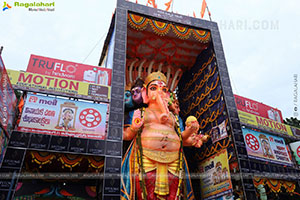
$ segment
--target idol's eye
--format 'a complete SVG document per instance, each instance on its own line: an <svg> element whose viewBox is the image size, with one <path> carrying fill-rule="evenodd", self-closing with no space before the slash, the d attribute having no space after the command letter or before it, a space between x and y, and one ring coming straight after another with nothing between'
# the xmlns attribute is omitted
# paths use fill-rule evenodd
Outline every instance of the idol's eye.
<svg viewBox="0 0 300 200"><path fill-rule="evenodd" d="M161 90L165 93L169 92L167 91L169 90L165 87Z"/></svg>
<svg viewBox="0 0 300 200"><path fill-rule="evenodd" d="M157 87L155 86L150 86L150 90L152 91L156 91L157 89Z"/></svg>
<svg viewBox="0 0 300 200"><path fill-rule="evenodd" d="M126 97L130 97L130 93L126 93Z"/></svg>

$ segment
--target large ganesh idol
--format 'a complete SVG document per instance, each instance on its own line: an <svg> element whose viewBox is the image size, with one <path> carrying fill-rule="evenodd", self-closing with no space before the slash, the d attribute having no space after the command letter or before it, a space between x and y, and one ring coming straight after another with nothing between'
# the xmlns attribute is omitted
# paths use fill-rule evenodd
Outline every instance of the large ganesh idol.
<svg viewBox="0 0 300 200"><path fill-rule="evenodd" d="M168 106L170 99L169 89L167 87L167 79L163 73L159 72L153 72L146 77L144 86L142 90L143 103L147 104L147 108L142 108L134 111L132 122L124 128L123 135L123 140L134 140L124 157L122 164L122 195L121 199L145 199L149 200L162 199L172 200L183 199L195 199L193 193L191 183L188 172L188 168L183 153L183 146L191 146L200 147L202 143L201 135L198 135L199 125L197 121L193 117L188 119L184 131L180 131L178 116L169 111Z"/></svg>

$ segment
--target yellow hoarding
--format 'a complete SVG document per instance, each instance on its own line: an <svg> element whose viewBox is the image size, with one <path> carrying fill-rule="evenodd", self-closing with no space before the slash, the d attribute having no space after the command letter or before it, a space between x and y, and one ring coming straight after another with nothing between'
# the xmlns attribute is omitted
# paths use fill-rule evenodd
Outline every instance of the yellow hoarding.
<svg viewBox="0 0 300 200"><path fill-rule="evenodd" d="M251 114L238 110L239 118L242 124L251 125L258 128L268 131L272 131L280 133L287 135L293 136L293 133L289 125L284 124L276 121L259 116Z"/></svg>
<svg viewBox="0 0 300 200"><path fill-rule="evenodd" d="M218 199L216 198L232 192L232 183L231 183L229 167L228 160L228 154L226 149L221 150L221 151L207 159L201 162L200 166L199 164L199 169L200 173L202 173L204 177L200 180L201 186L201 191L202 199L206 200L211 199Z"/></svg>
<svg viewBox="0 0 300 200"><path fill-rule="evenodd" d="M28 91L45 93L66 96L74 97L93 100L100 101L108 101L110 97L110 87L105 85L92 84L90 83L77 81L68 79L64 79L55 77L31 73L12 70L7 70L11 83L14 89L19 89Z"/></svg>

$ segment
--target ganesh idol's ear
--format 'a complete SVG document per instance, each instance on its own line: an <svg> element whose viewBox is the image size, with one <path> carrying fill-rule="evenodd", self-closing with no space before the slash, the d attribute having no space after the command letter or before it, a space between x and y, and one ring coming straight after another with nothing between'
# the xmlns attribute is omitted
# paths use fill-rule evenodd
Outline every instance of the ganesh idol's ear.
<svg viewBox="0 0 300 200"><path fill-rule="evenodd" d="M144 86L141 91L143 100L143 103L148 104L149 100L146 90L147 90Z"/></svg>

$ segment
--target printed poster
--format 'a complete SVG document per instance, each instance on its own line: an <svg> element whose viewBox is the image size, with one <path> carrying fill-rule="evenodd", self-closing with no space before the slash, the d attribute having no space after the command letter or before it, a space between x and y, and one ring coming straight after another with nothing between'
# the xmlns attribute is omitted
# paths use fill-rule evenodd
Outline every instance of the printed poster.
<svg viewBox="0 0 300 200"><path fill-rule="evenodd" d="M296 161L297 161L298 165L300 165L300 141L296 141L298 142L294 142L289 144L290 146Z"/></svg>
<svg viewBox="0 0 300 200"><path fill-rule="evenodd" d="M6 137L4 132L2 128L0 128L0 165L1 165L4 155L7 145L8 141L7 137Z"/></svg>
<svg viewBox="0 0 300 200"><path fill-rule="evenodd" d="M299 138L300 138L300 129L296 127L290 126L290 127L292 131L293 135Z"/></svg>
<svg viewBox="0 0 300 200"><path fill-rule="evenodd" d="M201 193L202 199L206 200L211 199L216 199L217 197L221 197L225 195L226 194L232 193L232 185L230 177L230 173L229 169L228 158L227 150L223 148L223 150L203 161L199 166L199 171L205 176L200 180L201 188Z"/></svg>
<svg viewBox="0 0 300 200"><path fill-rule="evenodd" d="M226 121L225 119L222 123L217 126L213 127L211 131L211 132L210 136L211 135L212 142L214 145L214 143L227 137L228 135L226 128Z"/></svg>
<svg viewBox="0 0 300 200"><path fill-rule="evenodd" d="M284 139L283 138L271 135L261 132L254 131L250 129L244 128L242 129L245 142L248 155L250 157L261 160L265 161L269 161L280 164L284 164L291 165L292 163L289 156Z"/></svg>
<svg viewBox="0 0 300 200"><path fill-rule="evenodd" d="M234 200L234 198L233 194L229 193L229 194L216 198L215 200Z"/></svg>
<svg viewBox="0 0 300 200"><path fill-rule="evenodd" d="M13 125L16 105L17 103L17 99L14 92L13 88L9 80L9 78L3 62L1 56L0 57L0 122L4 128L9 134L13 127Z"/></svg>
<svg viewBox="0 0 300 200"><path fill-rule="evenodd" d="M108 107L107 104L99 104L77 101L73 101L66 99L49 97L45 96L28 94L26 99L21 118L18 129L18 131L53 135L77 137L103 140L106 136L106 120Z"/></svg>

